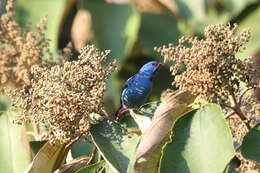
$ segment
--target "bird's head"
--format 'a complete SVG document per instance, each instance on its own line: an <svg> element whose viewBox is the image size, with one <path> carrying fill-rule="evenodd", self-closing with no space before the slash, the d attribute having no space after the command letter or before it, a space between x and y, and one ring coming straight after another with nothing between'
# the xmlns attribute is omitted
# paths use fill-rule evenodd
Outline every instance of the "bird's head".
<svg viewBox="0 0 260 173"><path fill-rule="evenodd" d="M155 74L162 65L163 64L155 61L151 61L143 65L139 71L139 75L140 74L151 76Z"/></svg>

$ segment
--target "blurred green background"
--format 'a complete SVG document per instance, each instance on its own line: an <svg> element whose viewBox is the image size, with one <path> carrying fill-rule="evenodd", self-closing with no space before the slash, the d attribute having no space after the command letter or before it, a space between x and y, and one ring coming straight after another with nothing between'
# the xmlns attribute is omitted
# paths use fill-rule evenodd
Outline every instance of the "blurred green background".
<svg viewBox="0 0 260 173"><path fill-rule="evenodd" d="M241 58L254 55L260 49L260 32L259 28L260 10L260 1L256 0L152 0L143 0L141 1L133 0L33 0L15 0L16 18L18 23L22 26L31 22L33 26L37 24L41 17L47 15L47 28L46 35L51 41L51 50L55 54L66 46L69 42L73 43L75 59L77 57L79 49L85 45L90 43L94 44L102 50L111 49L110 60L114 59L118 60L119 69L118 73L114 73L108 83L109 89L106 95L105 102L110 104L107 107L109 113L113 113L119 105L119 96L122 84L128 78L138 71L139 68L147 61L152 60L163 61L162 57L153 50L155 46L167 45L169 43L177 44L178 39L183 35L194 35L203 36L204 27L210 24L229 23L238 23L238 31L248 28L250 28L253 36L247 46L246 50L238 55ZM167 63L155 79L155 86L150 100L156 100L160 95L161 91L169 87L173 79L167 69ZM6 0L2 4L1 12L4 12L4 7Z"/></svg>

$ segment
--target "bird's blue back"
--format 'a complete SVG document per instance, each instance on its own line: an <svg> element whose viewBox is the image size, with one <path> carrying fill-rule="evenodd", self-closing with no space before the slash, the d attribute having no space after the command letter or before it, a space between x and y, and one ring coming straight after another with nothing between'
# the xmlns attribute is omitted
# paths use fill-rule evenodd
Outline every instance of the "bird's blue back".
<svg viewBox="0 0 260 173"><path fill-rule="evenodd" d="M159 66L159 62L152 61L147 63L140 69L138 73L127 80L123 88L121 96L121 104L123 107L130 108L136 108L144 104L148 97L151 92L153 85L152 79L155 73Z"/></svg>
<svg viewBox="0 0 260 173"><path fill-rule="evenodd" d="M147 99L152 89L153 85L152 81L150 79L146 78L139 74L136 74L136 75L130 78L125 85L125 86L122 92L121 99L121 104L126 107L129 108L135 108L141 106Z"/></svg>

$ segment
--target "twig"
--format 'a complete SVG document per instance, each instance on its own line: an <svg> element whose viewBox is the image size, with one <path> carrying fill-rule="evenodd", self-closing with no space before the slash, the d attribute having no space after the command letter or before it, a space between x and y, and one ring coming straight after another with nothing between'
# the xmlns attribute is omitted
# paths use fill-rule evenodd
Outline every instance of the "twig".
<svg viewBox="0 0 260 173"><path fill-rule="evenodd" d="M223 103L222 105L229 108L233 110L234 112L240 119L244 124L246 127L248 131L251 127L248 120L241 110L240 108L240 104L237 101L236 97L235 97L234 93L230 93L230 102L234 104L234 106L225 105L227 104Z"/></svg>
<svg viewBox="0 0 260 173"><path fill-rule="evenodd" d="M236 108L230 105L224 104L226 103L220 103L221 106L232 109L233 110Z"/></svg>
<svg viewBox="0 0 260 173"><path fill-rule="evenodd" d="M77 141L82 137L82 134L80 135L76 138L70 142L66 145L66 148L69 147L73 146L71 145L73 144Z"/></svg>
<svg viewBox="0 0 260 173"><path fill-rule="evenodd" d="M247 88L243 90L238 100L238 104L241 105L242 104L242 100L244 96L249 90L254 89L254 87L249 87L251 88Z"/></svg>
<svg viewBox="0 0 260 173"><path fill-rule="evenodd" d="M245 125L248 131L251 127L247 118L245 117L240 108L237 104L234 110L236 114Z"/></svg>
<svg viewBox="0 0 260 173"><path fill-rule="evenodd" d="M103 173L103 172L105 169L105 167L102 167L98 173Z"/></svg>
<svg viewBox="0 0 260 173"><path fill-rule="evenodd" d="M97 151L97 147L94 147L91 155L89 161L88 159L87 165L91 164L95 158L96 153Z"/></svg>
<svg viewBox="0 0 260 173"><path fill-rule="evenodd" d="M33 130L35 135L34 135L37 139L38 140L40 136L40 132L41 134L40 129L40 128L38 123L33 123Z"/></svg>
<svg viewBox="0 0 260 173"><path fill-rule="evenodd" d="M227 119L233 115L235 115L235 112L234 111L230 111L225 117L225 119Z"/></svg>

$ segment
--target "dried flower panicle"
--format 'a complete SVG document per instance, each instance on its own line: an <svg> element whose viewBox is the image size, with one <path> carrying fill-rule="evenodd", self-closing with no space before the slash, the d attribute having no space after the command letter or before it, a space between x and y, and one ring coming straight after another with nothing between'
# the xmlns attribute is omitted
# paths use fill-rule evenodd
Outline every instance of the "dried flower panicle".
<svg viewBox="0 0 260 173"><path fill-rule="evenodd" d="M220 25L211 25L205 28L205 39L200 39L196 37L183 37L179 39L179 45L175 46L171 44L167 47L154 48L163 55L166 61L172 61L177 63L173 66L170 69L173 75L176 75L173 84L180 88L189 90L196 94L200 94L205 99L211 102L228 104L229 100L228 96L237 97L241 90L241 84L244 83L248 87L254 87L253 76L254 70L248 58L243 60L235 58L236 53L243 50L245 43L247 43L250 37L250 32L247 30L238 35L235 35L236 26L218 24ZM178 75L178 69L183 66L186 68L184 72ZM192 46L190 47L185 47L186 42Z"/></svg>
<svg viewBox="0 0 260 173"><path fill-rule="evenodd" d="M52 144L66 143L83 135L87 135L88 133L89 125L94 122L91 118L91 114L102 114L103 106L102 100L106 86L106 80L111 73L116 69L115 61L105 65L104 61L109 53L109 51L101 52L92 46L87 46L82 49L78 60L69 62L67 61L60 65L48 66L33 66L31 84L15 92L16 96L21 99L17 102L15 106L21 107L24 111L19 119L17 119L17 123L26 121L27 120L44 125L48 131L48 138Z"/></svg>
<svg viewBox="0 0 260 173"><path fill-rule="evenodd" d="M7 13L0 15L0 78L0 88L2 88L6 85L11 83L16 86L20 86L24 84L29 82L30 74L30 68L35 64L42 64L42 58L46 56L50 59L52 57L49 49L49 41L50 40L46 39L44 31L46 30L46 18L42 18L38 25L36 27L36 31L34 32L29 31L29 27L23 29L19 27L14 18L15 17L13 4L13 0L9 0L6 6Z"/></svg>

